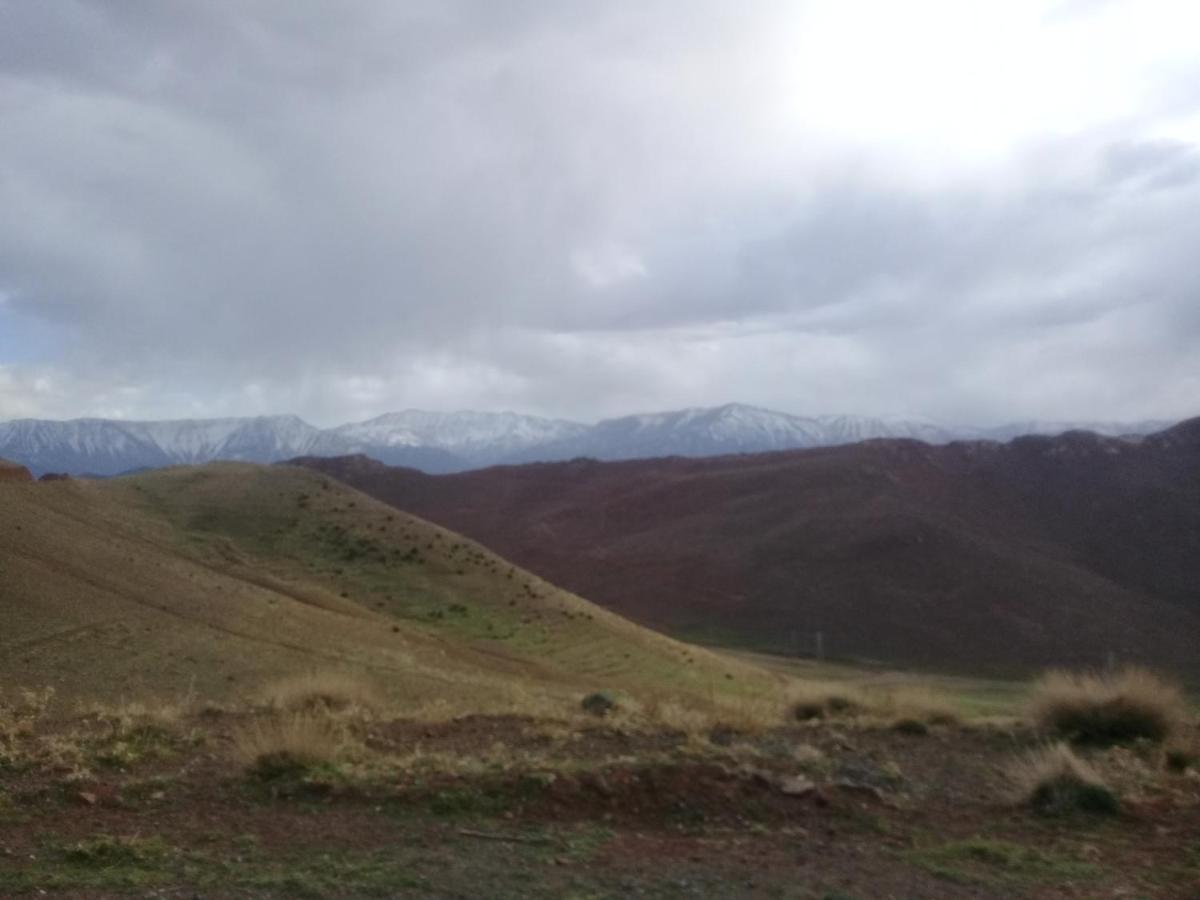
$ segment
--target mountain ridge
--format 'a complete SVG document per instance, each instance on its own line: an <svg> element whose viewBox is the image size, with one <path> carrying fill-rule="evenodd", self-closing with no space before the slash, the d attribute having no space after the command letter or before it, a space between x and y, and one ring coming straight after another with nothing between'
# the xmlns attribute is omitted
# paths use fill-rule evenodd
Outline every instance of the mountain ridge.
<svg viewBox="0 0 1200 900"><path fill-rule="evenodd" d="M1200 418L1139 439L1112 438L1085 432L932 445L908 439L875 440L842 446L692 459L680 457L608 462L585 460L500 467L437 477L361 459L297 461L410 512L465 534L546 578L646 624L672 633L786 653L813 653L815 633L822 632L829 654L901 664L1013 674L1047 666L1103 666L1111 659L1167 666L1200 681L1200 593Z"/></svg>
<svg viewBox="0 0 1200 900"><path fill-rule="evenodd" d="M839 415L798 416L738 403L608 418L592 424L505 412L433 412L411 409L323 429L292 415L151 421L85 418L62 421L29 419L0 422L0 454L27 466L36 475L51 472L108 476L139 470L222 460L270 463L300 456L342 456L362 453L386 463L441 474L497 465L587 457L605 460L674 456L697 457L831 446L878 438L911 438L938 445L965 439L1007 440L1020 434L1058 432L1084 427L1102 434L1146 434L1167 423L1024 423L988 428L944 426L930 420Z"/></svg>

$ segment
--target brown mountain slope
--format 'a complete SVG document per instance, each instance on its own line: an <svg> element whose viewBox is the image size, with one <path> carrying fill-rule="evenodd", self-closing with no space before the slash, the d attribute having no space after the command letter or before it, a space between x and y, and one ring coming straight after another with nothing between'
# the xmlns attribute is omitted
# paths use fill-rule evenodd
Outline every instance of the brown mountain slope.
<svg viewBox="0 0 1200 900"><path fill-rule="evenodd" d="M820 631L828 654L964 669L1012 671L1050 664L1101 664L1111 658L1155 662L1196 678L1200 671L1200 419L1135 443L1083 434L935 447L911 441L877 441L842 447L749 456L600 463L588 461L497 468L437 478L356 458L305 461L380 499L469 535L550 580L638 620L682 634L784 651L811 652Z"/></svg>

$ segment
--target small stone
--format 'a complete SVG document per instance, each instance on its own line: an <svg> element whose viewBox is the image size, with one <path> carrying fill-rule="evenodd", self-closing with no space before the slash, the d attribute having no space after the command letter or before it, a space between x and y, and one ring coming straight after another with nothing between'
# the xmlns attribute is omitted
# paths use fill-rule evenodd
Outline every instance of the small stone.
<svg viewBox="0 0 1200 900"><path fill-rule="evenodd" d="M816 785L810 780L802 776L792 776L781 779L778 785L779 790L785 795L794 796L805 796L816 790Z"/></svg>
<svg viewBox="0 0 1200 900"><path fill-rule="evenodd" d="M91 806L95 806L98 801L97 795L90 792L82 791L77 794L77 800L85 805Z"/></svg>

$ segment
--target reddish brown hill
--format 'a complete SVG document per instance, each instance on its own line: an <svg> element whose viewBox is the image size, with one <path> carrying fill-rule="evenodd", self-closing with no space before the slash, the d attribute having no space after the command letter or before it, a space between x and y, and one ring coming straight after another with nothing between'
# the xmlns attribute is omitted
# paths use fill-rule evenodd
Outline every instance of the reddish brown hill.
<svg viewBox="0 0 1200 900"><path fill-rule="evenodd" d="M28 482L33 480L30 471L24 467L0 458L0 482Z"/></svg>
<svg viewBox="0 0 1200 900"><path fill-rule="evenodd" d="M600 463L588 461L495 468L443 477L390 468L360 457L302 461L404 509L471 536L548 579L636 619L673 632L783 651L811 652L819 630L831 655L1000 672L1051 664L1101 664L1109 658L1149 661L1200 676L1200 419L1134 443L1083 433L935 447L911 441L876 441L843 447L747 456Z"/></svg>

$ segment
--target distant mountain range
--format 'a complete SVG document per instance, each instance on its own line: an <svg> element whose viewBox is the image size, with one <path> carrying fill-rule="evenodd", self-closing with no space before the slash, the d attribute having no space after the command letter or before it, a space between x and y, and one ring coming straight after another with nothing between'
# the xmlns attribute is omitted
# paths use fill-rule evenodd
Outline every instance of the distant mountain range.
<svg viewBox="0 0 1200 900"><path fill-rule="evenodd" d="M878 438L911 438L938 445L961 439L1007 440L1023 434L1054 434L1083 429L1107 436L1148 434L1171 423L1024 422L995 428L947 426L923 420L841 416L802 417L740 404L729 405L613 418L593 425L510 413L404 411L322 430L294 416L141 422L105 419L59 421L24 419L0 423L0 456L27 466L36 475L50 471L107 476L135 470L224 459L269 463L301 456L331 457L361 453L390 465L407 466L432 474L457 472L499 464L565 460L580 457L615 460L669 456L699 457L840 445Z"/></svg>

